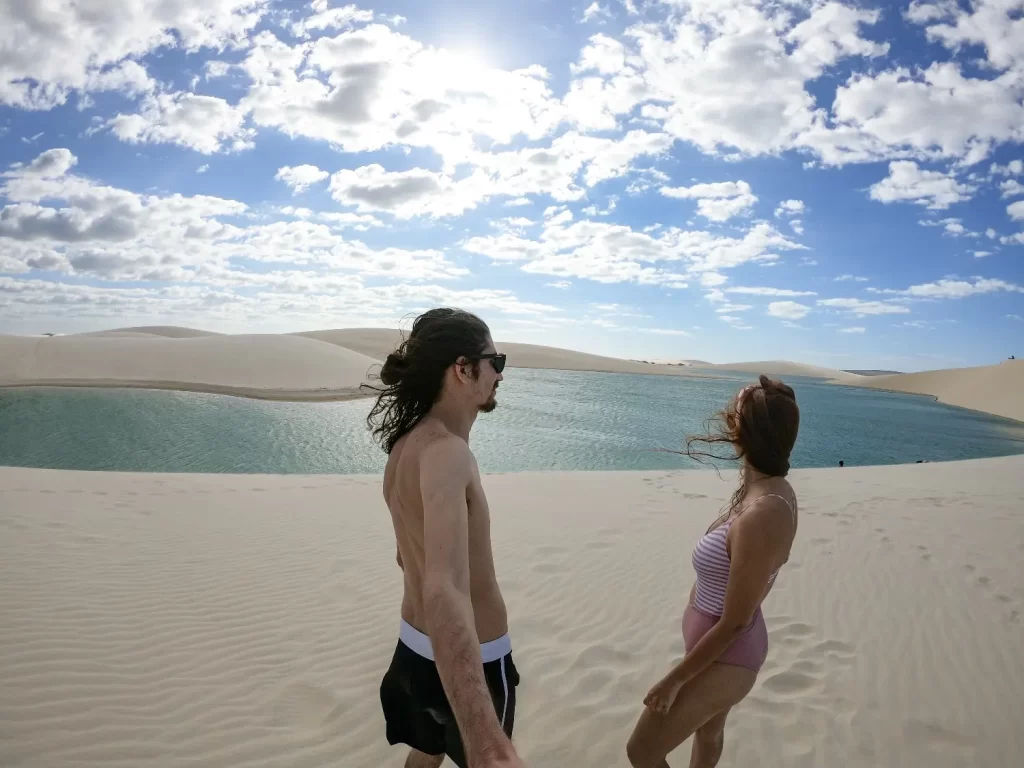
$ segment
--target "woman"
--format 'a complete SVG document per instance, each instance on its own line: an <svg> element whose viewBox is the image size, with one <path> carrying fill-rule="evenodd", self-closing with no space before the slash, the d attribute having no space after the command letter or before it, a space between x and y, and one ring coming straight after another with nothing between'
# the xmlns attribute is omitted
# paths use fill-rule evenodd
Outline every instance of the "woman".
<svg viewBox="0 0 1024 768"><path fill-rule="evenodd" d="M799 426L799 410L791 387L762 375L758 383L745 387L718 418L723 424L717 434L687 439L687 454L696 458L715 454L692 451L693 442L730 443L741 466L741 483L724 512L697 543L692 559L697 577L682 619L686 653L685 658L651 689L644 700L645 707L628 742L627 753L633 768L667 768L666 756L693 734L690 768L712 768L719 762L724 742L724 727L729 711L750 692L767 654L767 632L760 605L771 589L780 568L788 559L797 528L796 496L786 477Z"/></svg>

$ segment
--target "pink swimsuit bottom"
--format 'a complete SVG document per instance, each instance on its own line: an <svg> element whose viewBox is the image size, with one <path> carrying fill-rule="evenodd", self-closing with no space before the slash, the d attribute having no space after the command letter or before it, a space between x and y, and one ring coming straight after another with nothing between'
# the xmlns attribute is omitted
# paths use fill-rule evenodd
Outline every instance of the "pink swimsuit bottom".
<svg viewBox="0 0 1024 768"><path fill-rule="evenodd" d="M768 642L767 628L760 606L750 624L725 650L715 661L719 663L734 665L749 669L757 673L767 658ZM705 612L689 604L683 613L682 628L686 652L689 653L700 639L717 623L720 617Z"/></svg>

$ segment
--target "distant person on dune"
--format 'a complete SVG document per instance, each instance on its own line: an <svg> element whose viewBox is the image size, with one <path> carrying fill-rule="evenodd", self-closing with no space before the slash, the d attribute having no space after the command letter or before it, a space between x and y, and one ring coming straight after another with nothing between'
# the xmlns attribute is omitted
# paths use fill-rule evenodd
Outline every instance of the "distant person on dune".
<svg viewBox="0 0 1024 768"><path fill-rule="evenodd" d="M792 388L762 375L758 383L745 387L720 416L720 432L688 440L686 453L694 458L715 457L711 453L691 451L694 442L730 444L741 467L741 482L725 511L698 542L691 558L697 575L682 620L686 657L646 694L643 711L627 744L627 755L633 768L668 768L667 755L694 735L689 768L714 768L723 750L725 722L730 710L749 693L766 658L768 643L767 629L760 605L771 589L780 568L788 559L797 529L797 502L794 490L784 478L790 469L789 458L799 430L799 411Z"/></svg>
<svg viewBox="0 0 1024 768"><path fill-rule="evenodd" d="M496 579L491 547L489 511L476 461L468 445L469 433L479 413L493 411L506 357L496 351L487 325L471 313L450 309L433 309L416 318L409 338L387 357L379 374L382 385L367 421L388 455L383 484L383 495L391 514L397 542L397 560L405 575L398 645L379 689L389 743L412 746L405 768L438 768L447 754L459 768L524 768L511 743L519 677L512 660L505 604Z"/></svg>

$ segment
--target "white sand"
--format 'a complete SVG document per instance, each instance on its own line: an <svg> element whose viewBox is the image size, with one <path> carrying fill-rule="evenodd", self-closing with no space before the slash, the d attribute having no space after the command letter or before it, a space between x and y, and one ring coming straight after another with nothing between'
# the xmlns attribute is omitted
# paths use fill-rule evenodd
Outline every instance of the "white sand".
<svg viewBox="0 0 1024 768"><path fill-rule="evenodd" d="M655 374L691 377L704 377L708 375L684 367L620 359L553 347L496 340L495 345L498 350L507 354L509 367L643 374ZM343 329L303 332L295 335L313 338L360 352L365 355L382 360L400 344L402 337L398 330L392 329L369 328L365 329Z"/></svg>
<svg viewBox="0 0 1024 768"><path fill-rule="evenodd" d="M13 768L274 767L399 768L405 754L385 741L376 688L395 644L401 580L379 477L174 475L70 472L6 468L0 471L0 765ZM765 605L771 640L768 662L754 691L730 718L722 766L1014 768L1024 763L1024 622L1024 489L1024 457L958 463L797 471L791 476L802 502L801 525L793 556ZM560 473L487 476L498 572L508 602L516 662L523 677L515 738L530 768L624 767L624 746L644 694L682 650L679 621L691 580L690 549L733 487L710 471L671 473ZM686 766L689 752L674 755L672 766Z"/></svg>
<svg viewBox="0 0 1024 768"><path fill-rule="evenodd" d="M167 337L166 336L83 336L38 337L0 336L0 386L52 385L75 386L130 386L188 390L282 399L338 399L358 396L358 388L377 361L350 350L301 337L278 335L211 335Z"/></svg>
<svg viewBox="0 0 1024 768"><path fill-rule="evenodd" d="M996 365L980 367L938 370L916 373L889 375L858 378L855 382L845 379L835 382L888 390L931 395L946 403L1024 421L1024 360L1008 360Z"/></svg>
<svg viewBox="0 0 1024 768"><path fill-rule="evenodd" d="M694 366L707 370L733 371L754 374L763 374L782 377L787 376L803 376L833 379L852 382L861 380L862 376L840 370L807 364L788 361L771 360L765 361L742 362L722 364L703 364L698 361L694 361Z"/></svg>

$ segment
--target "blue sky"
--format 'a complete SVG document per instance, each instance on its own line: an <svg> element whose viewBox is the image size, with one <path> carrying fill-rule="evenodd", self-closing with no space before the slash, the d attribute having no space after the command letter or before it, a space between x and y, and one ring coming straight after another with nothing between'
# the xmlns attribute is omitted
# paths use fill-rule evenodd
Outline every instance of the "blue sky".
<svg viewBox="0 0 1024 768"><path fill-rule="evenodd" d="M209 0L164 4L158 17L146 0L29 3L1 0L0 87L0 333L72 332L141 324L177 324L227 332L280 332L350 326L391 326L432 305L454 305L477 311L498 337L643 359L792 359L834 367L912 370L993 363L1024 349L1024 0L935 0L900 3L732 0L556 0L345 3Z"/></svg>

